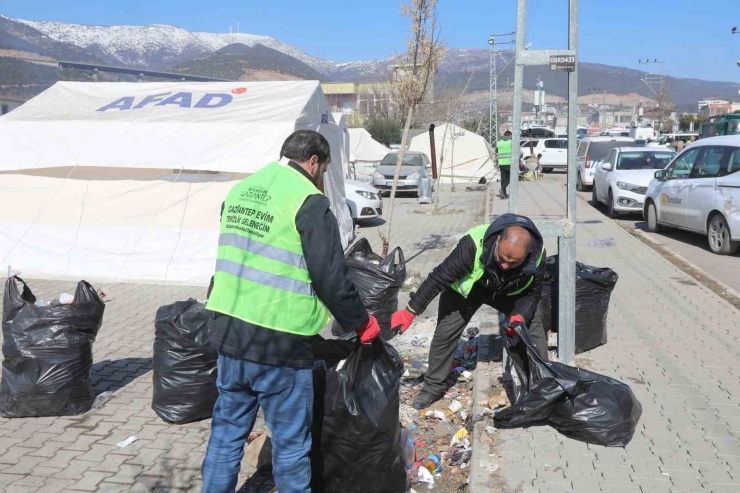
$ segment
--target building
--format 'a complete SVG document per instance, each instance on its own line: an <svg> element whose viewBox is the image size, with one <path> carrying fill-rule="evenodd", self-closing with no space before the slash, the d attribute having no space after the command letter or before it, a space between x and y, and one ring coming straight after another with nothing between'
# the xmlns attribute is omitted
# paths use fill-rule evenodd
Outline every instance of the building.
<svg viewBox="0 0 740 493"><path fill-rule="evenodd" d="M330 82L321 84L322 89L333 112L342 112L349 125L362 125L364 119L374 114L388 115L392 101L389 83L372 83Z"/></svg>
<svg viewBox="0 0 740 493"><path fill-rule="evenodd" d="M698 114L705 117L710 117L729 113L733 111L733 104L737 104L729 101L716 99L705 99L698 102Z"/></svg>
<svg viewBox="0 0 740 493"><path fill-rule="evenodd" d="M0 96L0 116L4 115L8 113L14 109L22 105L25 101L20 99L5 97Z"/></svg>

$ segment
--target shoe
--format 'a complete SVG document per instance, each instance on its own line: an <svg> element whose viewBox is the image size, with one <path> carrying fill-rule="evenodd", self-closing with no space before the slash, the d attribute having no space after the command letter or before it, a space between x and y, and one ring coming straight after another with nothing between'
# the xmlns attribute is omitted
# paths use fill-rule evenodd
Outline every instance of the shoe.
<svg viewBox="0 0 740 493"><path fill-rule="evenodd" d="M509 198L509 194L505 191L502 192L503 196L504 199L508 199Z"/></svg>
<svg viewBox="0 0 740 493"><path fill-rule="evenodd" d="M499 192L499 197L503 199L506 198L506 195L503 189L502 188Z"/></svg>
<svg viewBox="0 0 740 493"><path fill-rule="evenodd" d="M412 400L412 407L418 410L422 410L427 408L437 401L443 397L442 395L430 393L431 392L422 391Z"/></svg>

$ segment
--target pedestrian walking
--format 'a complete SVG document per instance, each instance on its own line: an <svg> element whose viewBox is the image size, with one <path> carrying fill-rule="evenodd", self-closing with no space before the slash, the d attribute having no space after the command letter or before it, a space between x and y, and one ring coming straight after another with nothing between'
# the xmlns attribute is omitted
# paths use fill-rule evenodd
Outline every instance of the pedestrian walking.
<svg viewBox="0 0 740 493"><path fill-rule="evenodd" d="M443 396L458 341L465 327L478 309L485 303L507 316L507 337L516 336L515 327L527 325L538 353L547 361L547 338L540 318L534 315L539 303L545 273L546 255L542 236L529 218L514 214L503 214L492 223L474 227L464 235L446 259L436 267L413 295L406 308L392 314L391 327L407 331L416 316L423 312L431 301L440 293L438 319L429 354L429 367L424 379L423 389L411 403L415 409L425 409Z"/></svg>
<svg viewBox="0 0 740 493"><path fill-rule="evenodd" d="M504 132L504 136L497 142L496 150L497 154L497 160L501 176L501 185L500 196L503 198L508 198L508 194L507 190L510 180L511 156L512 144L511 139L512 133L508 130Z"/></svg>
<svg viewBox="0 0 740 493"><path fill-rule="evenodd" d="M357 332L362 342L370 342L380 334L377 319L366 311L350 276L343 253L337 221L330 210L330 201L320 191L330 160L330 145L317 131L301 130L290 135L281 147L281 161L271 163L234 186L223 203L215 277L207 308L214 312L210 343L218 350L218 398L213 411L211 434L202 468L203 493L234 492L247 438L253 427L259 408L263 409L266 423L272 433L272 469L278 491L288 493L310 492L311 468L309 456L313 413L313 359L311 339L328 323L331 313L344 329Z"/></svg>

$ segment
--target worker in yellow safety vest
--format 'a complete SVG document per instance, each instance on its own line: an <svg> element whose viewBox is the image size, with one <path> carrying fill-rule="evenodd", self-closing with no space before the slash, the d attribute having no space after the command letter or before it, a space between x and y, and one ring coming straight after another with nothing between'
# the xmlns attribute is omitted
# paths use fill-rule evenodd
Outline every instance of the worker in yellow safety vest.
<svg viewBox="0 0 740 493"><path fill-rule="evenodd" d="M422 390L413 400L412 406L417 409L425 409L444 395L458 341L464 329L478 309L485 303L507 316L506 336L515 336L515 326L526 326L539 355L547 361L547 339L538 307L546 270L546 254L542 237L535 225L529 218L514 214L503 214L492 223L474 227L464 235L445 260L437 266L411 297L407 307L392 314L391 327L404 332L409 328L415 317L422 313L435 297L440 294L437 325L430 348L427 371Z"/></svg>
<svg viewBox="0 0 740 493"><path fill-rule="evenodd" d="M329 199L320 191L330 160L330 146L322 134L303 129L290 135L282 145L280 161L268 164L233 187L223 204L215 275L207 309L215 312L209 341L218 351L218 399L213 410L212 431L202 468L203 492L223 492L235 490L245 443L251 431L260 406L272 435L272 468L277 489L282 492L310 492L311 467L309 457L313 408L312 339L328 323L331 314L347 332L356 331L362 342L367 343L378 337L380 329L374 316L368 314L352 280L344 256L337 222L331 211Z"/></svg>
<svg viewBox="0 0 740 493"><path fill-rule="evenodd" d="M500 196L503 198L508 198L508 194L507 189L510 181L512 144L511 138L512 134L511 132L507 130L502 138L498 140L496 148L497 158L501 179L501 183Z"/></svg>

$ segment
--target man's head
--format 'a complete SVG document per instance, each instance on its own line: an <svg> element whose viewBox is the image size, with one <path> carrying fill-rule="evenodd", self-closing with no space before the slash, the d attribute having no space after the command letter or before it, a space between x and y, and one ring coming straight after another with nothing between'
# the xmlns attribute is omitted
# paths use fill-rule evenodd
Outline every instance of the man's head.
<svg viewBox="0 0 740 493"><path fill-rule="evenodd" d="M691 143L692 142L694 142L698 139L695 138L697 137L692 135L690 138Z"/></svg>
<svg viewBox="0 0 740 493"><path fill-rule="evenodd" d="M290 135L284 142L280 153L280 157L286 157L300 166L311 176L315 185L321 190L323 190L323 175L328 168L331 159L330 150L330 146L325 137L317 132L309 130L299 130Z"/></svg>
<svg viewBox="0 0 740 493"><path fill-rule="evenodd" d="M503 137L506 139L511 139L512 135L512 132L508 130L504 132Z"/></svg>
<svg viewBox="0 0 740 493"><path fill-rule="evenodd" d="M512 269L521 265L525 260L530 251L532 240L532 235L527 229L520 226L513 225L505 228L500 234L495 243L494 255L494 259L499 267L504 270Z"/></svg>

